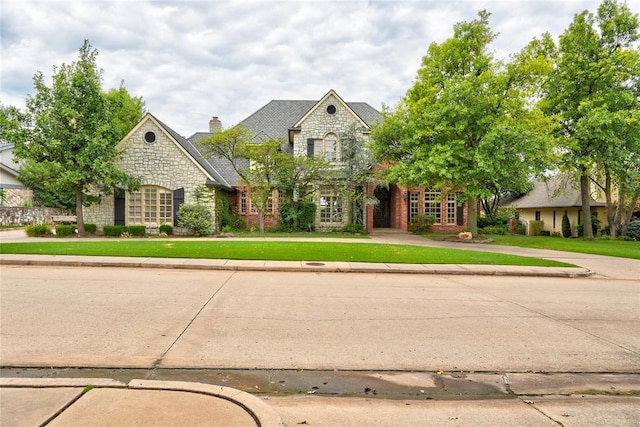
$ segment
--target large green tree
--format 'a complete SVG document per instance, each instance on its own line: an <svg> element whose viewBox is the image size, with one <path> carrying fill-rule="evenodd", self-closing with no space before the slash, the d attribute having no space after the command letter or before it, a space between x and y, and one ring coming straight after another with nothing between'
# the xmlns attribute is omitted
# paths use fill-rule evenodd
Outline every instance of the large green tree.
<svg viewBox="0 0 640 427"><path fill-rule="evenodd" d="M562 159L561 168L579 177L581 193L583 218L590 218L591 183L595 182L605 191L608 208L608 218L612 233L621 232L631 216L640 194L640 55L637 42L640 36L638 18L626 5L613 0L605 0L599 7L595 15L586 10L574 16L572 23L560 37L555 68L551 74L546 86L547 93L543 103L546 112L557 116L561 124L559 131ZM584 239L593 239L592 227L584 226ZM618 198L614 201L616 191Z"/></svg>
<svg viewBox="0 0 640 427"><path fill-rule="evenodd" d="M468 207L467 227L473 234L477 232L478 199L493 195L495 189L508 188L516 191L527 186L531 176L545 167L550 139L547 134L553 122L536 108L535 101L540 81L550 70L548 52L552 43L548 35L532 42L506 64L492 57L490 45L496 37L489 27L489 12L480 11L476 20L455 24L453 36L441 43L432 43L423 59L415 83L394 110L383 108L384 122L373 131L374 151L376 159L389 166L385 172L386 178L410 186L431 186L464 191Z"/></svg>
<svg viewBox="0 0 640 427"><path fill-rule="evenodd" d="M46 85L43 73L39 72L33 77L35 94L27 97L26 127L22 127L21 132L13 131L15 149L14 153L17 158L26 160L27 168L26 179L36 180L40 173L40 185L55 195L73 195L79 233L84 234L83 205L88 205L98 200L93 195L97 191L107 194L117 185L136 186L136 180L117 168L114 162L120 153L115 149L119 133L113 129L111 103L102 89L102 72L96 65L97 52L86 39L79 51L78 61L54 67L51 86Z"/></svg>
<svg viewBox="0 0 640 427"><path fill-rule="evenodd" d="M122 81L119 87L110 89L106 92L106 96L110 114L111 130L114 134L113 139L119 142L129 133L142 118L146 112L144 100L140 97L135 97L130 94L125 87Z"/></svg>

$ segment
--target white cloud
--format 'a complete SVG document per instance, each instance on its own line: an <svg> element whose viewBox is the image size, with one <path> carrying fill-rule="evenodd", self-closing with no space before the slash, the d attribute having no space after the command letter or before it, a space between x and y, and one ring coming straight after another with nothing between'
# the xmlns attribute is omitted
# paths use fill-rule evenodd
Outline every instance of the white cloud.
<svg viewBox="0 0 640 427"><path fill-rule="evenodd" d="M574 14L584 9L595 11L599 3L593 0L555 1L548 0L492 1L488 0L358 1L187 1L178 2L131 0L127 1L1 0L1 50L0 102L23 107L26 95L32 91L32 77L39 70L49 77L53 66L75 60L83 39L88 39L99 52L98 63L104 70L104 88L117 87L122 79L131 94L143 97L149 110L180 133L186 135L207 129L209 117L217 114L226 126L234 125L272 99L318 99L333 88L347 101L364 101L379 109L382 103L394 106L410 86L430 43L442 41L451 36L453 25L458 21L475 19L479 10L486 9L493 13L491 20L492 28L500 34L494 46L497 55L505 56L522 48L532 38L547 30L557 37L568 25Z"/></svg>

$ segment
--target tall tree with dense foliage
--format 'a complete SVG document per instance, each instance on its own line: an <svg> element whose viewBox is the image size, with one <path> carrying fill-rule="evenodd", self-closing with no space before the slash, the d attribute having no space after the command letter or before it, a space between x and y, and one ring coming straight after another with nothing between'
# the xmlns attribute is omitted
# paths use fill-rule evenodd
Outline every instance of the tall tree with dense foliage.
<svg viewBox="0 0 640 427"><path fill-rule="evenodd" d="M26 160L28 167L26 179L36 180L40 177L40 185L52 193L63 197L73 195L79 233L84 235L83 205L88 205L98 200L94 195L97 190L107 195L116 185L136 186L136 180L117 168L114 163L119 153L115 148L118 135L112 128L110 103L101 86L101 72L96 65L97 52L86 40L79 51L79 59L75 62L55 67L51 86L46 85L43 73L39 71L34 77L35 95L27 97L26 125L13 132L15 148L14 153L17 158Z"/></svg>
<svg viewBox="0 0 640 427"><path fill-rule="evenodd" d="M505 65L491 55L490 45L496 37L489 27L489 12L481 11L475 21L456 23L453 36L441 43L432 43L423 59L415 83L395 109L383 109L384 123L373 131L374 151L377 160L389 166L384 173L387 178L411 186L430 186L464 191L468 208L467 228L473 233L477 232L478 199L492 195L495 189L508 188L516 191L526 187L531 176L545 167L549 143L548 130L553 127L553 122L539 111L534 103L541 79L550 71L549 50L552 43L548 35L532 42Z"/></svg>
<svg viewBox="0 0 640 427"><path fill-rule="evenodd" d="M559 132L562 150L561 167L566 171L573 172L579 177L582 203L582 219L590 218L591 183L594 182L604 190L607 198L608 217L612 233L621 232L630 218L640 195L640 54L638 50L639 28L638 15L632 13L626 5L613 0L605 0L599 7L595 15L586 10L574 17L573 21L560 38L557 53L557 61L546 87L547 94L543 104L547 112L559 117L561 125ZM594 239L591 227L584 226L584 238L588 240ZM618 196L617 205L613 199L616 188Z"/></svg>
<svg viewBox="0 0 640 427"><path fill-rule="evenodd" d="M119 142L131 131L142 118L146 112L144 100L140 97L135 97L130 94L125 87L122 81L119 87L110 89L106 93L107 102L111 116L111 129L114 134L113 139Z"/></svg>

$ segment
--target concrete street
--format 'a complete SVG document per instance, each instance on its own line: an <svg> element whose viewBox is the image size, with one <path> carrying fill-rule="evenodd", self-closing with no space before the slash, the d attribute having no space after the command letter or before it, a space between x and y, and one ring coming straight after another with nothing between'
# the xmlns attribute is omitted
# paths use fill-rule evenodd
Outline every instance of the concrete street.
<svg viewBox="0 0 640 427"><path fill-rule="evenodd" d="M456 371L636 372L640 367L639 283L631 280L396 275L316 273L232 272L25 267L2 266L1 296L2 343L0 358L2 366L38 366L228 368Z"/></svg>
<svg viewBox="0 0 640 427"><path fill-rule="evenodd" d="M640 417L640 286L636 261L538 250L538 256L565 260L590 269L594 276L568 277L474 275L472 266L463 274L397 274L387 270L364 273L253 271L144 268L64 267L47 258L48 266L2 264L0 277L0 425L156 425L366 425L389 426L434 425L562 425L567 426L638 425ZM413 242L414 236L385 236L383 243Z"/></svg>

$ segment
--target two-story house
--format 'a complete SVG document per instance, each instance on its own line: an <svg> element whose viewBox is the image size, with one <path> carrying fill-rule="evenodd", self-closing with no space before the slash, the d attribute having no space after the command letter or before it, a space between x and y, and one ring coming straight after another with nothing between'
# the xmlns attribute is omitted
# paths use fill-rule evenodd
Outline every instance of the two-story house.
<svg viewBox="0 0 640 427"><path fill-rule="evenodd" d="M107 224L143 224L152 229L164 223L177 225L177 211L181 203L206 203L215 210L216 191L228 192L234 211L245 217L249 225L257 224L258 216L238 176L229 163L221 159L204 159L197 148L197 141L208 136L222 126L216 116L209 122L209 132L197 132L188 138L183 137L148 113L141 121L118 145L124 152L119 164L125 171L141 179L142 188L137 192L117 191L114 197L104 197L101 203L86 210L86 222L95 223L100 227ZM285 141L282 150L295 156L320 156L331 162L340 162L340 135L354 123L362 133L362 140L368 141L375 122L381 119L380 111L363 102L345 102L335 91L331 90L319 100L272 100L239 123L252 134L256 141L280 138ZM362 216L363 224L369 233L376 227L407 229L408 224L415 215L427 214L436 217L435 231L457 232L465 225L466 209L459 201L457 193L448 193L425 188L404 188L390 183L385 186L369 185L365 190L378 199L378 204L365 207ZM345 200L341 200L335 184L319 182L313 197L317 207L314 226L318 231L340 228L347 222ZM267 226L276 224L278 215L278 192L274 191L271 211L267 218Z"/></svg>

